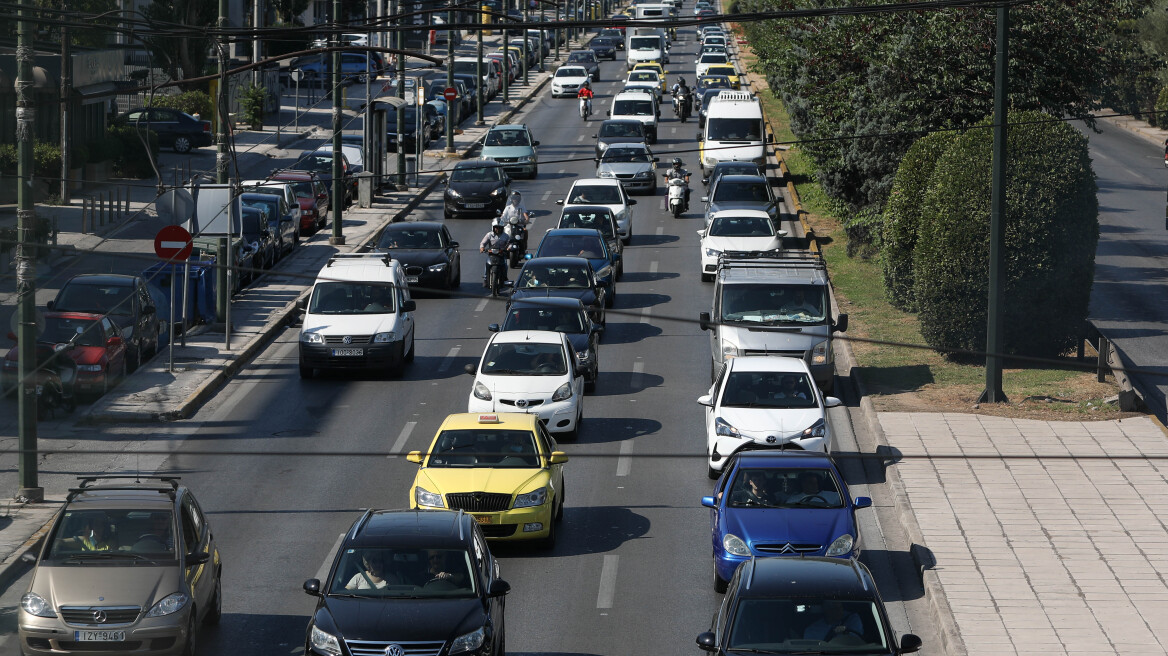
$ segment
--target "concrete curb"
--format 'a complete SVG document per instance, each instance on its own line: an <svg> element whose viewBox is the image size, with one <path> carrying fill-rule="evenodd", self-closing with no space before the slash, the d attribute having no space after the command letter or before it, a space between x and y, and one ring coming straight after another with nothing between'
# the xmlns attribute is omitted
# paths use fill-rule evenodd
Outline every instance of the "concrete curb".
<svg viewBox="0 0 1168 656"><path fill-rule="evenodd" d="M1098 120L1132 133L1149 142L1158 146L1163 147L1168 136L1168 131L1151 126L1146 121L1138 120L1133 117L1119 116L1112 117L1107 116L1098 118ZM1108 112L1119 113L1114 110L1104 109Z"/></svg>
<svg viewBox="0 0 1168 656"><path fill-rule="evenodd" d="M23 554L30 550L39 551L57 515L55 512L50 519L33 533L25 542L0 565L0 590L5 590L25 573L30 566L24 563L20 559Z"/></svg>

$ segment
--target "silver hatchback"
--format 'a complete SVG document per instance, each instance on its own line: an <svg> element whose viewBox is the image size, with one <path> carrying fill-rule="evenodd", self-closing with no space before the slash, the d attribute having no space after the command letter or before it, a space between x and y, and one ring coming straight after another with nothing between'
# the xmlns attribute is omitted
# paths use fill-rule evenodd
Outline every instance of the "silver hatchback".
<svg viewBox="0 0 1168 656"><path fill-rule="evenodd" d="M647 145L634 143L611 145L597 161L596 178L616 178L628 192L638 191L653 196L657 190L656 167L659 158L655 157Z"/></svg>

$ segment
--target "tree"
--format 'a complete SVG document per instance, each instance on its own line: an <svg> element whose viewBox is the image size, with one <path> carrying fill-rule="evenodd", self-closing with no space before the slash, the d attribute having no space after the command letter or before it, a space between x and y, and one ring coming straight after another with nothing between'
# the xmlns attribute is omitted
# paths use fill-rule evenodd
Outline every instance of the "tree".
<svg viewBox="0 0 1168 656"><path fill-rule="evenodd" d="M1073 346L1088 310L1099 229L1095 178L1090 161L1087 138L1071 126L1046 114L1031 111L1010 113L1007 146L1006 214L1005 219L1004 341L1006 353L1056 357ZM955 139L936 164L921 201L921 220L913 253L914 287L923 337L929 345L939 349L984 350L986 330L992 144L993 138L988 120Z"/></svg>
<svg viewBox="0 0 1168 656"><path fill-rule="evenodd" d="M208 30L217 24L218 10L216 3L203 0L153 0L142 12L151 23L151 31L141 39L151 51L159 67L163 68L172 79L179 80L202 76L206 65L206 60L213 44L213 39Z"/></svg>

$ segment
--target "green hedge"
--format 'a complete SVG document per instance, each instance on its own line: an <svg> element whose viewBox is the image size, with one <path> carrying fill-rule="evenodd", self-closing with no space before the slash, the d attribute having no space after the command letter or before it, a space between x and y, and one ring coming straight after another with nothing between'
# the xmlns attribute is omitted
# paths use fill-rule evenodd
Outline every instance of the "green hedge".
<svg viewBox="0 0 1168 656"><path fill-rule="evenodd" d="M880 229L881 261L886 297L893 306L906 311L916 311L916 302L913 293L913 251L916 245L922 200L937 161L959 135L955 132L934 132L916 141L903 158L898 168L882 218Z"/></svg>
<svg viewBox="0 0 1168 656"><path fill-rule="evenodd" d="M34 176L38 178L51 178L59 180L61 171L61 159L59 145L39 142L34 144L33 154L34 158ZM17 171L17 149L15 144L2 144L0 148L0 173L7 175L15 175Z"/></svg>
<svg viewBox="0 0 1168 656"><path fill-rule="evenodd" d="M213 103L208 93L203 91L190 91L175 95L155 96L149 104L153 106L173 108L191 115L199 114L201 119L209 120L213 114Z"/></svg>
<svg viewBox="0 0 1168 656"><path fill-rule="evenodd" d="M1160 91L1154 107L1156 113L1149 116L1149 122L1154 126L1158 126L1162 128L1168 127L1168 87L1163 87Z"/></svg>
<svg viewBox="0 0 1168 656"><path fill-rule="evenodd" d="M1006 200L1003 302L1005 353L1055 357L1073 346L1087 313L1094 272L1094 255L1099 234L1095 176L1090 163L1087 138L1072 127L1040 112L1013 112L1007 145L1009 161ZM923 198L917 242L914 252L915 292L923 338L933 347L979 351L985 348L992 151L993 133L986 122L958 137L938 160Z"/></svg>

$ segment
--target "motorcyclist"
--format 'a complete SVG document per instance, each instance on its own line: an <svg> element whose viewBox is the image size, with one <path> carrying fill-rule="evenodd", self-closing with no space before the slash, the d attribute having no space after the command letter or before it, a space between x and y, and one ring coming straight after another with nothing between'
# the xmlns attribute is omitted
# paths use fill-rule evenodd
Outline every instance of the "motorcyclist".
<svg viewBox="0 0 1168 656"><path fill-rule="evenodd" d="M585 99L586 103L587 113L592 114L592 101L594 94L591 89L589 80L585 80L578 91L578 98Z"/></svg>
<svg viewBox="0 0 1168 656"><path fill-rule="evenodd" d="M672 160L672 167L665 173L666 183L674 179L682 179L686 184L684 200L684 210L688 212L691 189L689 188L690 172L682 167L683 163L679 157Z"/></svg>
<svg viewBox="0 0 1168 656"><path fill-rule="evenodd" d="M529 226L532 221L522 201L522 197L520 191L513 191L506 206L497 218L495 222L503 225L510 235L510 230L507 226Z"/></svg>
<svg viewBox="0 0 1168 656"><path fill-rule="evenodd" d="M490 231L483 238L480 243L480 252L485 253L489 250L497 250L501 259L508 243L509 238L503 231L503 223L493 223ZM483 286L487 288L490 269L490 258L489 254L484 263ZM507 267L502 265L500 283L505 282L507 274Z"/></svg>
<svg viewBox="0 0 1168 656"><path fill-rule="evenodd" d="M684 77L679 76L677 81L671 88L671 93L674 97L675 105L680 113L681 109L679 103L681 94L685 94L687 100L692 99L691 89L687 85Z"/></svg>

